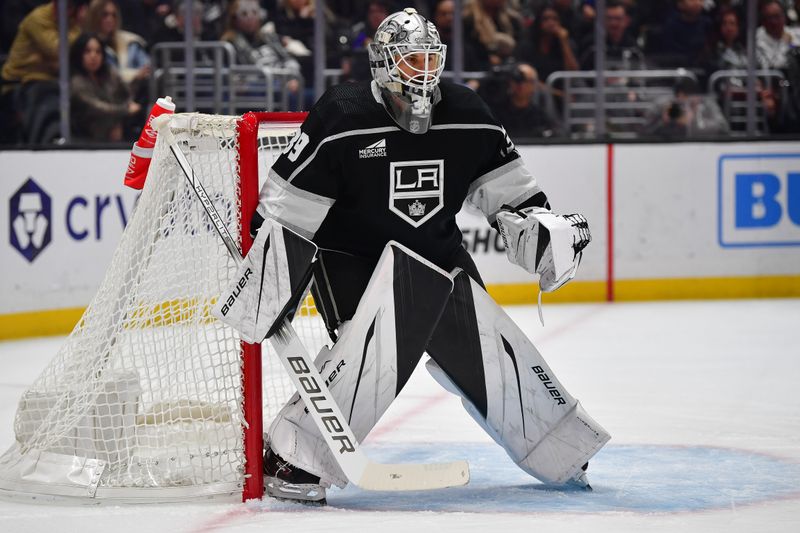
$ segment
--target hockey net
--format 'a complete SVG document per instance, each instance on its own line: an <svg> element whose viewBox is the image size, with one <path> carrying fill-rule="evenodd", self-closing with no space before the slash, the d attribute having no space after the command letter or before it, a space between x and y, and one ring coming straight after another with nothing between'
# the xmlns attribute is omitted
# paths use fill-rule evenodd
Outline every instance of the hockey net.
<svg viewBox="0 0 800 533"><path fill-rule="evenodd" d="M244 499L262 496L262 415L264 429L295 390L270 347L243 344L235 331L211 317L209 310L237 268L162 138L158 140L145 187L99 290L60 351L20 399L15 420L15 442L0 459L0 492L135 501L186 499L216 495L242 495ZM269 165L298 129L304 115L295 113L251 113L239 118L190 114L173 116L169 127L228 227L245 252L251 242L246 226L257 204L259 180L265 180ZM327 334L309 296L295 317L294 325L311 354L327 342Z"/></svg>

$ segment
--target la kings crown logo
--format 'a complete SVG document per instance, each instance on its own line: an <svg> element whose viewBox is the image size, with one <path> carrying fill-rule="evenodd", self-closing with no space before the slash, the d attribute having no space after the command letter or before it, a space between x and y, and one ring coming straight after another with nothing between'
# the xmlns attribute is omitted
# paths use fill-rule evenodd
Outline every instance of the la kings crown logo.
<svg viewBox="0 0 800 533"><path fill-rule="evenodd" d="M422 161L390 162L390 192L389 209L414 227L418 227L424 223L443 208L444 172L444 160L426 160Z"/></svg>

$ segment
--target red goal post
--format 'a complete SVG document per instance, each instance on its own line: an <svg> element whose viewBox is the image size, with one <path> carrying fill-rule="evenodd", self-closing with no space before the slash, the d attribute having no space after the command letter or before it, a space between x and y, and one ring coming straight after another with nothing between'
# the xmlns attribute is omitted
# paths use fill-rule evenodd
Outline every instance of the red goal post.
<svg viewBox="0 0 800 533"><path fill-rule="evenodd" d="M244 431L245 469L245 479L242 500L261 498L264 492L263 475L263 437L261 345L242 342L243 374L243 409L247 425ZM249 231L249 223L258 205L259 190L258 145L258 133L260 124L301 124L307 116L307 112L251 112L242 116L237 128L239 143L239 172L241 192L240 227L241 248L244 256L249 250L253 241Z"/></svg>

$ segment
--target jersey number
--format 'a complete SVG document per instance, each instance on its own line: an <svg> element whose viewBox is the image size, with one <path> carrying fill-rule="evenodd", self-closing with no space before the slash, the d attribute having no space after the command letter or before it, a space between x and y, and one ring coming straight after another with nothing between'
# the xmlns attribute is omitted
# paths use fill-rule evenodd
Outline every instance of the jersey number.
<svg viewBox="0 0 800 533"><path fill-rule="evenodd" d="M295 135L291 141L282 152L283 154L287 154L288 158L291 162L295 162L309 141L308 135L304 132L300 132L299 135Z"/></svg>

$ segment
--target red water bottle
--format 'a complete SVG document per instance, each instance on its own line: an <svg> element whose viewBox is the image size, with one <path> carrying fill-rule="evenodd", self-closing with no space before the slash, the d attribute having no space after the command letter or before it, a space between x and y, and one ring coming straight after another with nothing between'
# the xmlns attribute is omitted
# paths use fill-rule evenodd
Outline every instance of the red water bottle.
<svg viewBox="0 0 800 533"><path fill-rule="evenodd" d="M158 99L151 109L149 116L141 132L138 140L134 143L125 176L124 184L135 189L142 189L145 182L157 136L157 131L152 128L152 120L163 114L172 114L175 110L175 105L169 96Z"/></svg>

